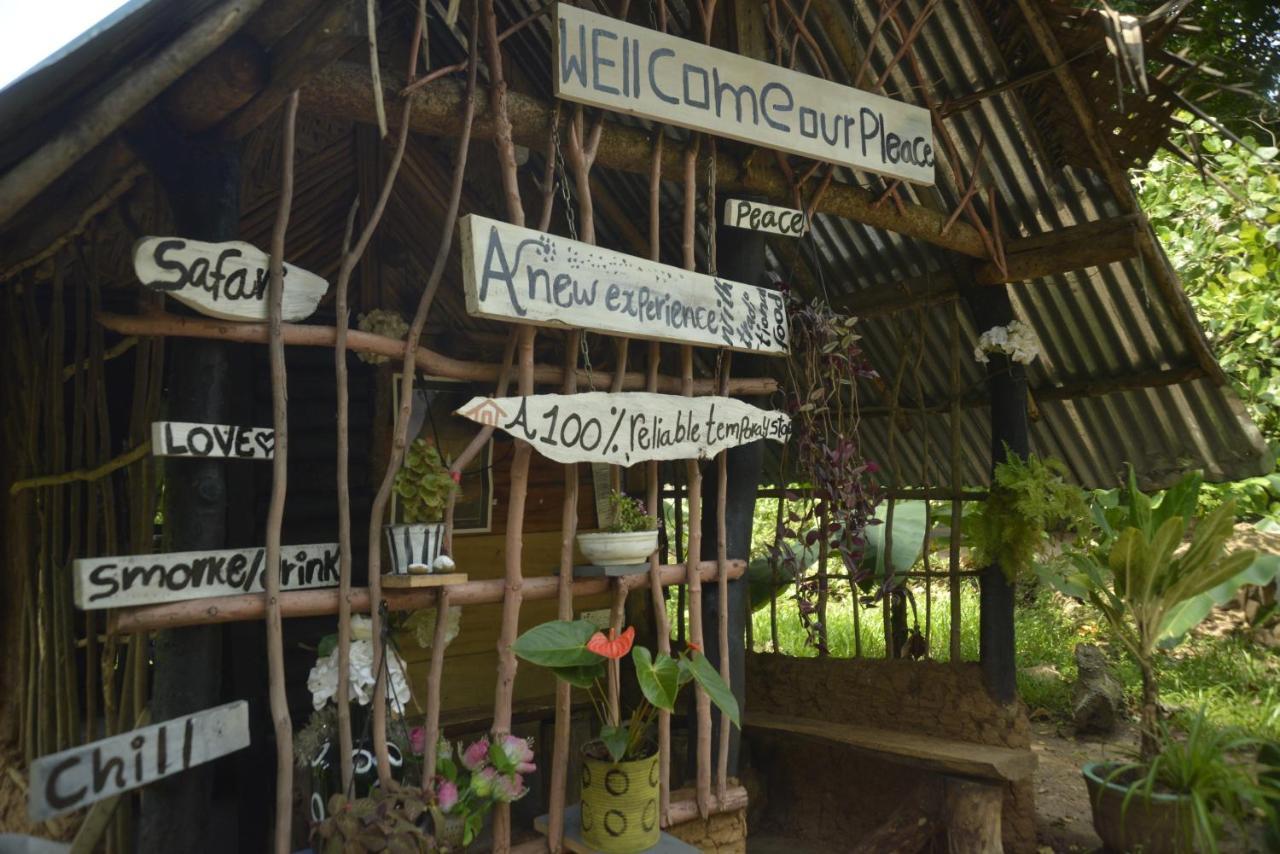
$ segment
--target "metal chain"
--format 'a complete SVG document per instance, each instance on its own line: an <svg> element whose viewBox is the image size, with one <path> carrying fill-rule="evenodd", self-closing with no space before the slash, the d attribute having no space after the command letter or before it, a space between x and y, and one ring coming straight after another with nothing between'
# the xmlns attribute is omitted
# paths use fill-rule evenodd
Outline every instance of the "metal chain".
<svg viewBox="0 0 1280 854"><path fill-rule="evenodd" d="M562 149L560 136L559 117L557 111L555 131L553 136L557 171L556 179L559 184L564 205L565 215L570 237L576 241L578 237L575 212Z"/></svg>

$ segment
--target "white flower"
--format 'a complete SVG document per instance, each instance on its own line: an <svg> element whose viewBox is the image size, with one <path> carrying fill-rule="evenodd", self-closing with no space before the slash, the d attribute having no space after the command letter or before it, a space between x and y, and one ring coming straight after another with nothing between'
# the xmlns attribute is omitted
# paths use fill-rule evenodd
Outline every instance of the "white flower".
<svg viewBox="0 0 1280 854"><path fill-rule="evenodd" d="M353 639L350 647L349 670L349 699L357 701L361 705L368 705L372 698L375 685L373 666L373 647L371 639ZM329 655L318 660L309 673L307 685L312 694L314 709L319 710L336 697L338 685L338 663L339 651L336 647ZM392 710L399 713L411 699L404 663L394 649L386 649L387 667L390 678L388 684L388 697L392 702ZM354 637L356 618L352 619Z"/></svg>
<svg viewBox="0 0 1280 854"><path fill-rule="evenodd" d="M361 615L352 615L350 619L351 633L352 640L370 640L372 637L372 625L371 618Z"/></svg>
<svg viewBox="0 0 1280 854"><path fill-rule="evenodd" d="M1021 321L1013 320L1006 326L995 326L980 335L978 344L974 352L975 361L985 365L988 361L987 353L1001 353L1007 355L1014 361L1025 365L1037 358L1040 353L1039 343L1034 333L1029 326Z"/></svg>
<svg viewBox="0 0 1280 854"><path fill-rule="evenodd" d="M981 364L987 364L990 360L980 345L979 346L974 349L974 357L977 362Z"/></svg>

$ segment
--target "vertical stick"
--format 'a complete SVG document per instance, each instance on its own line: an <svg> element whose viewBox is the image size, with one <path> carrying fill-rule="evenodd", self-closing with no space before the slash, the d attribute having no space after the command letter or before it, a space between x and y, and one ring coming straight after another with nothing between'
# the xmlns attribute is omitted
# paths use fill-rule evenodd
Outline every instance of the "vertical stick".
<svg viewBox="0 0 1280 854"><path fill-rule="evenodd" d="M770 636L773 653L780 652L777 609L777 598L780 585L778 569L781 559L780 555L772 561L770 566L771 574L770 601L769 605L770 621ZM781 546L783 539L782 533L786 502L786 488L785 485L779 494L775 522L775 546ZM785 477L785 465L779 467Z"/></svg>
<svg viewBox="0 0 1280 854"><path fill-rule="evenodd" d="M555 722L551 772L548 829L547 837L549 850L556 853L562 850L564 815L571 731L571 686L562 680L556 680ZM563 471L565 496L562 511L561 542L557 605L557 617L561 620L571 620L573 615L573 596L572 592L574 544L578 522L578 467L574 464L566 464ZM565 375L562 392L569 395L577 391L577 363L582 331L575 329L568 331L565 342Z"/></svg>
<svg viewBox="0 0 1280 854"><path fill-rule="evenodd" d="M447 635L450 592L448 586L440 587L437 598L436 622L434 631L431 658L431 669L428 676L424 761L422 787L426 791L435 772L438 742L440 738L439 723L441 700L441 686Z"/></svg>
<svg viewBox="0 0 1280 854"><path fill-rule="evenodd" d="M650 162L649 181L649 223L650 259L656 261L661 261L661 162L665 136L659 128ZM661 827L669 825L670 779L670 736L671 714L660 709L658 721L659 765L659 814ZM660 557L656 551L650 558L650 585L657 635L657 646L660 654L670 655L670 629L659 571ZM646 465L648 511L651 518L657 521L662 510L660 463L652 459ZM651 341L648 346L646 389L651 392L657 391L661 349L659 342Z"/></svg>
<svg viewBox="0 0 1280 854"><path fill-rule="evenodd" d="M823 509L817 518L820 532L818 562L818 590L817 615L819 626L818 657L826 657L830 655L827 616L829 592L827 562L829 555L829 536L827 532L828 518L828 509L824 501Z"/></svg>
<svg viewBox="0 0 1280 854"><path fill-rule="evenodd" d="M950 411L949 416L950 438L950 480L952 492L949 551L949 588L950 608L949 659L954 665L961 662L961 594L959 578L962 513L962 505L959 497L962 488L961 477L960 444L961 434L959 396L960 380L960 308L958 302L952 302L951 330Z"/></svg>
<svg viewBox="0 0 1280 854"><path fill-rule="evenodd" d="M268 324L270 333L269 348L275 442L272 471L273 477L266 532L266 619L271 713L274 725L277 749L277 775L275 829L275 849L278 854L287 854L291 849L293 745L292 725L286 696L282 625L280 606L280 557L282 524L287 485L288 436L286 371L282 333L283 261L285 237L292 203L294 147L298 94L295 90L287 100L283 136L281 195L271 242Z"/></svg>
<svg viewBox="0 0 1280 854"><path fill-rule="evenodd" d="M731 685L729 637L729 596L727 566L727 547L726 498L728 489L727 466L727 451L722 451L718 456L716 519L717 547L717 571L719 672L726 685ZM731 722L725 713L720 711L716 785L717 797L722 803L727 796L728 765L730 745ZM720 395L726 395L732 360L731 352L724 352L722 356L720 384ZM714 219L709 225L714 234L715 224Z"/></svg>

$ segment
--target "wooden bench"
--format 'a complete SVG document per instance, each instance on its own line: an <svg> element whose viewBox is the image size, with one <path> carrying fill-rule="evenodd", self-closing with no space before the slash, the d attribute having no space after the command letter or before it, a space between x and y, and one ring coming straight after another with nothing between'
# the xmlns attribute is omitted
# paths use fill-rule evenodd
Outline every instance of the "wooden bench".
<svg viewBox="0 0 1280 854"><path fill-rule="evenodd" d="M1011 749L879 728L758 712L747 712L744 729L844 745L866 754L942 776L943 786L921 784L917 796L908 799L878 830L860 840L853 850L870 852L915 851L924 846L940 827L946 827L950 852L1001 852L1001 814L1005 784L1031 779L1038 760L1030 750Z"/></svg>

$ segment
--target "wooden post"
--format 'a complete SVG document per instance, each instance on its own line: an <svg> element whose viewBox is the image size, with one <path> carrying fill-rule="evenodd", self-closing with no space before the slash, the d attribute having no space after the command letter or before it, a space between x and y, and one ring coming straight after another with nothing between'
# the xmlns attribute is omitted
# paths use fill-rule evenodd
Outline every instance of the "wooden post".
<svg viewBox="0 0 1280 854"><path fill-rule="evenodd" d="M995 564L981 569L980 586L980 657L986 686L993 697L1002 702L1012 702L1017 696L1014 627L1014 588L1006 579L1001 568ZM1023 366L1006 359L993 358L987 366L987 382L990 404L992 467L1004 460L1007 454L1016 454L1025 458L1030 450L1026 375ZM1007 325L1015 316L1005 287L965 287L963 293L979 333L996 326Z"/></svg>
<svg viewBox="0 0 1280 854"><path fill-rule="evenodd" d="M155 124L139 148L167 192L177 234L214 242L239 237L240 162L238 146L204 147ZM214 625L161 631L155 634L150 708L152 721L164 721L218 705L222 684L222 631ZM214 458L165 458L165 550L177 551L226 547L226 460ZM210 837L208 824L214 766L206 765L147 787L143 794L138 843L144 850L205 851ZM174 420L214 423L227 423L230 374L227 344L211 340L184 339L168 343L170 370L166 413Z"/></svg>

